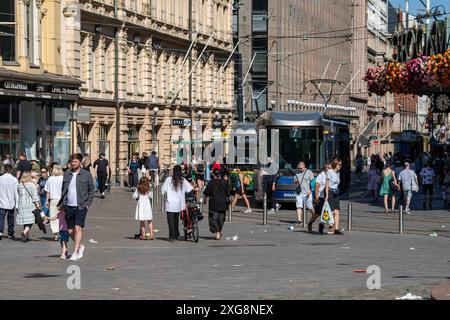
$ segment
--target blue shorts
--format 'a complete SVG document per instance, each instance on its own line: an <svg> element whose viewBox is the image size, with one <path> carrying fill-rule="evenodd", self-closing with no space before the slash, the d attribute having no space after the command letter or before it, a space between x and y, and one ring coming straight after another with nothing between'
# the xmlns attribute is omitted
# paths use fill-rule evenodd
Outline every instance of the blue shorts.
<svg viewBox="0 0 450 320"><path fill-rule="evenodd" d="M61 244L62 242L66 242L68 241L70 237L68 231L61 231L59 232L60 240Z"/></svg>
<svg viewBox="0 0 450 320"><path fill-rule="evenodd" d="M82 229L84 226L87 213L87 208L82 209L78 209L78 207L74 207L66 206L65 209L65 216L67 223L68 228L73 230L75 226L80 226Z"/></svg>

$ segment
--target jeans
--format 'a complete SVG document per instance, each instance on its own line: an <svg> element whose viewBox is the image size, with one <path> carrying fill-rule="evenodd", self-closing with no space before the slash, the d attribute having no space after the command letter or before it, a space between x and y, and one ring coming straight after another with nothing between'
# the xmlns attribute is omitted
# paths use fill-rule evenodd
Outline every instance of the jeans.
<svg viewBox="0 0 450 320"><path fill-rule="evenodd" d="M167 212L167 219L169 230L169 239L178 239L179 235L180 235L178 225L179 227L179 218L180 212Z"/></svg>
<svg viewBox="0 0 450 320"><path fill-rule="evenodd" d="M9 236L13 236L14 234L14 209L0 209L0 231L2 234L4 230L5 216L7 216L8 228L8 234Z"/></svg>
<svg viewBox="0 0 450 320"><path fill-rule="evenodd" d="M137 188L139 180L138 172L137 171L135 172L131 172L133 173L129 174L129 187L133 188Z"/></svg>
<svg viewBox="0 0 450 320"><path fill-rule="evenodd" d="M49 217L50 217L49 209L45 207L46 203L46 195L44 195L40 197L41 204L42 210L48 218Z"/></svg>
<svg viewBox="0 0 450 320"><path fill-rule="evenodd" d="M106 192L105 191L106 186L105 188L107 178L107 174L99 173L98 176L99 185L100 193Z"/></svg>

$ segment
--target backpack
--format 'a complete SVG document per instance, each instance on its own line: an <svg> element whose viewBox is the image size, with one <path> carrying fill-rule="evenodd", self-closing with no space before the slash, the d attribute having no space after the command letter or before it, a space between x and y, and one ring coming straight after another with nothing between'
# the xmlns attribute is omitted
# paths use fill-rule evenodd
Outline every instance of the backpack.
<svg viewBox="0 0 450 320"><path fill-rule="evenodd" d="M312 193L312 197L314 200L315 196L315 186L317 177L315 177L311 180L310 187Z"/></svg>

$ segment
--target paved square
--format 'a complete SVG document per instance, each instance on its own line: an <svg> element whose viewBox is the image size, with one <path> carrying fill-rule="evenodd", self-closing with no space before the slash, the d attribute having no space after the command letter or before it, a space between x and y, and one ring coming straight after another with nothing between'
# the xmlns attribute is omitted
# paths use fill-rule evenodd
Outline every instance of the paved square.
<svg viewBox="0 0 450 320"><path fill-rule="evenodd" d="M374 232L360 231L347 232L342 236L319 235L316 225L313 234L308 234L298 225L293 232L288 230L289 220L295 220L294 210L281 210L279 214L269 216L269 225L263 226L261 209L249 215L235 211L232 223L225 223L223 240L215 241L208 230L207 218L200 223L200 240L198 244L181 241L173 243L167 241L167 225L164 213L154 213L157 240L151 241L134 240L133 236L138 230L138 223L134 219L135 202L128 191L114 189L105 200L97 199L88 216L84 237L86 248L84 259L75 263L59 260L60 251L59 244L43 234L35 227L32 232L32 241L25 243L3 239L0 243L0 268L3 272L0 278L0 299L240 299L342 299L391 299L404 294L407 289L429 298L431 287L450 279L450 256L448 232L450 221L448 212L441 210L414 213L405 217L406 236L395 234L398 220L395 215L384 216L381 208L357 203L358 196L354 194L354 229L378 231ZM366 286L368 274L352 272L356 269L365 269L370 265L378 265L381 270L381 290L368 290ZM67 268L73 264L79 265L81 272L81 290L69 290L66 285L68 277ZM437 237L427 235L446 224ZM228 241L224 238L238 234L238 241ZM89 243L88 239L95 239L96 244ZM347 225L344 218L342 228ZM343 209L343 218L347 215Z"/></svg>

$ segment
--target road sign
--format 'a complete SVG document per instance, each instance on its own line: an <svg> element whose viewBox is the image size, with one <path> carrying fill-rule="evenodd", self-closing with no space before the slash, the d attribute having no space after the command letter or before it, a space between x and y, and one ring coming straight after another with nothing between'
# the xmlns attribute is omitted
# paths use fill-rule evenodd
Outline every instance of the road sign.
<svg viewBox="0 0 450 320"><path fill-rule="evenodd" d="M172 125L177 126L191 126L191 120L189 119L172 119Z"/></svg>

